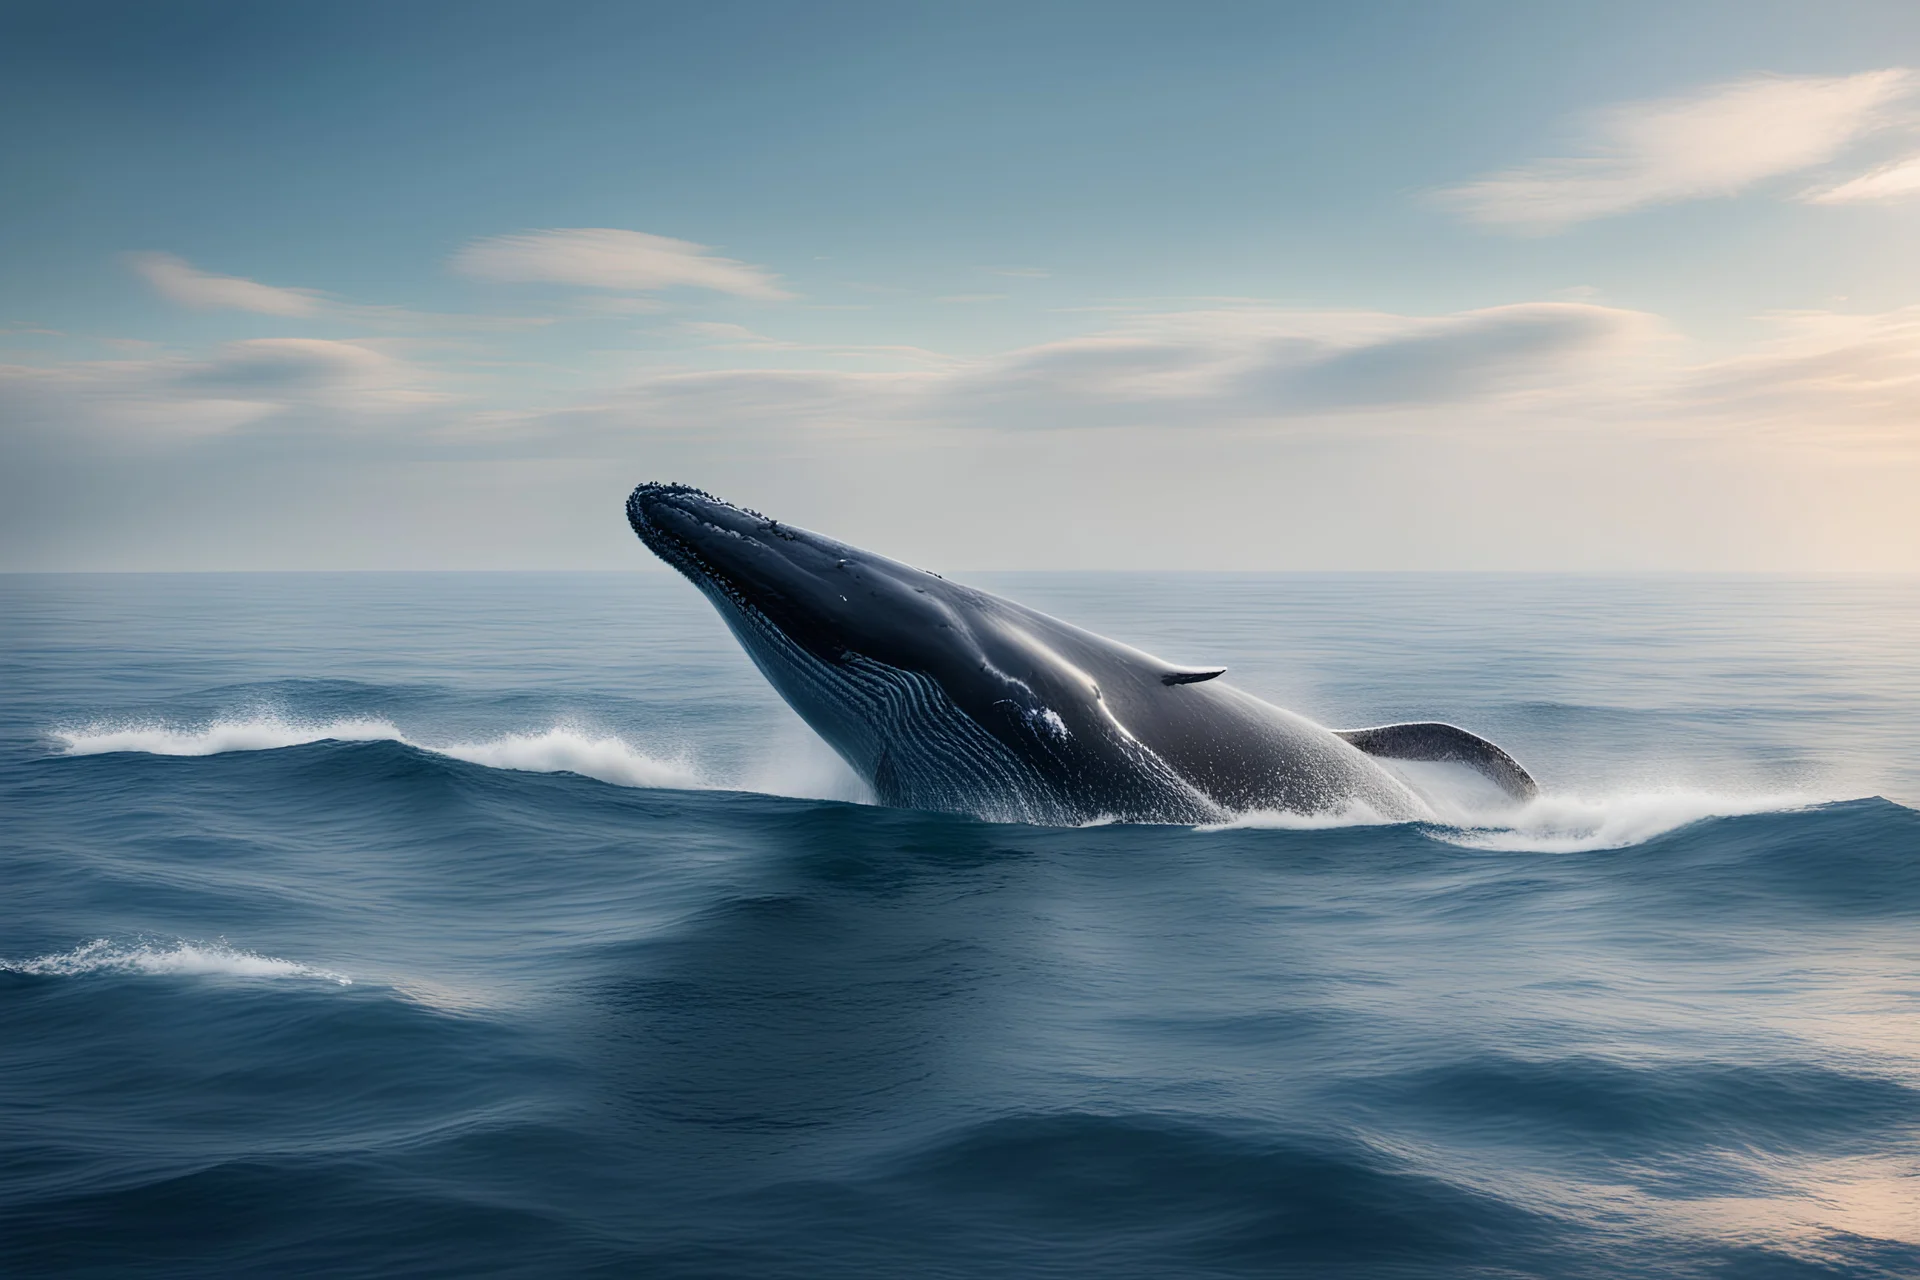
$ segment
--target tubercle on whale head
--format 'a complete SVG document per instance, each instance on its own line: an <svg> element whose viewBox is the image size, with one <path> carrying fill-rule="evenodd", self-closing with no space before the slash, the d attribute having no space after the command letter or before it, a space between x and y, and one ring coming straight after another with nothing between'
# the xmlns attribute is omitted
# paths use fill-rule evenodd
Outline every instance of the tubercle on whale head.
<svg viewBox="0 0 1920 1280"><path fill-rule="evenodd" d="M779 521L686 484L651 482L638 485L627 501L628 522L645 545L717 602L761 615L818 658L837 662L858 655L911 670L968 661L969 640L965 623L946 602L956 588L938 576Z"/></svg>

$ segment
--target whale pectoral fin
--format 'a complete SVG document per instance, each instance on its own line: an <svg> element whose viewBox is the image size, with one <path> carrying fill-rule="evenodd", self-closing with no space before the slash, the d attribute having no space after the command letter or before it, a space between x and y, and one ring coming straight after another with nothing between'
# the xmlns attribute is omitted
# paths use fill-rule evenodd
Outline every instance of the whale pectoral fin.
<svg viewBox="0 0 1920 1280"><path fill-rule="evenodd" d="M1501 747L1455 726L1437 722L1414 722L1335 732L1340 737L1367 754L1384 759L1462 763L1474 768L1516 799L1529 800L1538 794L1537 782Z"/></svg>
<svg viewBox="0 0 1920 1280"><path fill-rule="evenodd" d="M1169 667L1162 670L1160 677L1162 684L1169 686L1196 683L1213 679L1223 674L1228 669L1224 667L1192 668L1184 667Z"/></svg>

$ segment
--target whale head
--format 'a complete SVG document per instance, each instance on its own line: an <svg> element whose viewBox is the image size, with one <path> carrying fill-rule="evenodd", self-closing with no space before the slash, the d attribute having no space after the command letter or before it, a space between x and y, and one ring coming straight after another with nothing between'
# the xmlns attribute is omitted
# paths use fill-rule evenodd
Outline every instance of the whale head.
<svg viewBox="0 0 1920 1280"><path fill-rule="evenodd" d="M1087 815L1205 817L1218 811L1138 742L1113 712L1115 683L1157 688L1218 673L1179 669L991 595L846 543L778 521L681 484L647 483L634 490L627 503L628 520L641 541L706 594L756 665L791 706L890 804L1039 822L1073 821Z"/></svg>
<svg viewBox="0 0 1920 1280"><path fill-rule="evenodd" d="M740 637L757 659L768 623L778 630L782 641L825 663L840 663L855 655L898 666L937 666L943 638L956 657L963 645L952 633L953 613L944 600L946 584L936 575L730 504L694 487L650 482L637 487L626 504L629 523L645 545L708 595L732 625L738 618L751 622L751 634Z"/></svg>

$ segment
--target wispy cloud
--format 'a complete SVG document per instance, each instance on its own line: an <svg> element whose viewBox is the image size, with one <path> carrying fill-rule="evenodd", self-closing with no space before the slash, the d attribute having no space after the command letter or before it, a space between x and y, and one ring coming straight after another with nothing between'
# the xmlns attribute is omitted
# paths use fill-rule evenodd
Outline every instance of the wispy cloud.
<svg viewBox="0 0 1920 1280"><path fill-rule="evenodd" d="M960 363L953 358L921 347L904 344L847 344L811 343L774 337L732 322L682 320L674 326L672 332L684 335L713 350L734 351L811 353L818 356L889 360L914 365L953 365Z"/></svg>
<svg viewBox="0 0 1920 1280"><path fill-rule="evenodd" d="M1615 388L1635 382L1635 351L1660 342L1662 326L1644 313L1574 303L1541 302L1429 318L1362 312L1295 312L1256 307L1137 315L1103 331L969 361L951 360L926 368L873 373L821 368L750 368L662 371L569 410L492 417L480 425L489 437L538 436L560 450L624 447L635 431L711 438L722 432L779 433L811 429L906 440L933 429L1024 435L1064 428L1164 430L1184 435L1211 429L1341 430L1359 418L1419 424L1435 410L1522 412L1577 402L1600 384ZM743 350L766 350L738 327L692 321L681 330Z"/></svg>
<svg viewBox="0 0 1920 1280"><path fill-rule="evenodd" d="M463 330L505 332L539 328L556 322L553 316L449 314L421 312L402 307L344 301L319 290L270 286L243 277L227 276L204 271L175 255L163 253L138 253L125 256L129 266L169 300L196 309L230 309L274 316L336 322L389 331L420 330Z"/></svg>
<svg viewBox="0 0 1920 1280"><path fill-rule="evenodd" d="M1900 443L1909 448L1920 447L1920 305L1881 313L1855 314L1815 311L1777 313L1769 317L1776 334L1746 352L1690 370L1681 383L1679 402L1683 408L1784 436L1836 446Z"/></svg>
<svg viewBox="0 0 1920 1280"><path fill-rule="evenodd" d="M1900 199L1920 194L1920 154L1876 169L1851 180L1829 187L1812 191L1802 196L1807 202L1818 204L1841 204Z"/></svg>
<svg viewBox="0 0 1920 1280"><path fill-rule="evenodd" d="M69 362L55 367L0 366L0 415L16 441L26 436L56 447L162 448L170 444L224 435L267 422L337 434L450 403L431 371L365 344L308 338L269 338L225 343L199 359L166 356L143 360Z"/></svg>
<svg viewBox="0 0 1920 1280"><path fill-rule="evenodd" d="M1581 222L1657 204L1734 194L1764 179L1807 169L1834 159L1848 144L1894 121L1894 105L1920 87L1912 70L1893 68L1840 77L1754 77L1715 86L1694 95L1616 106L1595 119L1585 154L1541 160L1438 191L1435 198L1474 222L1512 232L1546 234Z"/></svg>
<svg viewBox="0 0 1920 1280"><path fill-rule="evenodd" d="M0 435L41 448L92 448L88 440L147 445L271 431L362 450L455 447L500 456L578 458L629 450L640 437L716 442L819 432L912 445L917 440L1045 435L1058 430L1105 430L1183 438L1206 432L1341 435L1532 432L1580 425L1609 432L1756 437L1830 447L1920 449L1920 307L1870 315L1810 312L1773 315L1774 337L1710 360L1652 314L1579 302L1540 301L1434 316L1245 306L1133 314L1076 337L966 360L905 347L835 347L773 338L728 321L683 321L668 331L713 352L742 352L743 361L723 368L660 367L567 404L486 407L468 366L405 360L380 343L270 337L223 344L202 355L0 369Z"/></svg>
<svg viewBox="0 0 1920 1280"><path fill-rule="evenodd" d="M447 397L426 387L424 374L417 366L366 344L308 338L268 338L226 343L211 359L180 370L173 384L195 394L223 394L264 403L271 413L299 405L333 407L361 413L400 410L444 401Z"/></svg>
<svg viewBox="0 0 1920 1280"><path fill-rule="evenodd" d="M314 315L321 305L321 296L312 291L271 286L241 277L218 275L199 270L183 259L167 253L148 252L129 255L128 263L163 296L182 305L199 309L232 309L277 316L300 317Z"/></svg>
<svg viewBox="0 0 1920 1280"><path fill-rule="evenodd" d="M956 400L1025 401L1048 410L1035 415L1035 425L1175 421L1192 424L1281 422L1328 414L1376 412L1562 393L1585 382L1596 357L1644 340L1658 331L1658 322L1642 313L1578 303L1541 301L1430 318L1365 312L1293 312L1256 307L1138 316L1108 331L1030 348L974 367L948 393Z"/></svg>
<svg viewBox="0 0 1920 1280"><path fill-rule="evenodd" d="M454 255L450 265L455 272L479 279L518 283L552 283L604 289L650 292L679 287L703 289L756 300L777 300L791 297L772 273L760 267L715 254L705 246L673 238L620 229L584 228L532 231L471 241Z"/></svg>

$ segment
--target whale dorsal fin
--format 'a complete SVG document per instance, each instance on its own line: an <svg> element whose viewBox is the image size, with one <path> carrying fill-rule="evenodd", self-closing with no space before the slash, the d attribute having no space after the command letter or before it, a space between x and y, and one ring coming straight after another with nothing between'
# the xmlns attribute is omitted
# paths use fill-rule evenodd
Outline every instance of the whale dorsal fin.
<svg viewBox="0 0 1920 1280"><path fill-rule="evenodd" d="M1437 722L1409 722L1334 733L1367 754L1385 759L1464 763L1476 769L1516 799L1529 800L1539 793L1536 781L1501 747L1456 726Z"/></svg>
<svg viewBox="0 0 1920 1280"><path fill-rule="evenodd" d="M1216 678L1226 671L1226 667L1168 667L1163 668L1160 674L1161 683L1168 686L1196 683Z"/></svg>

